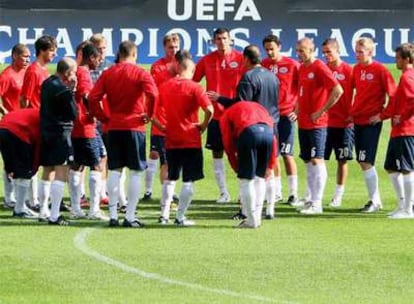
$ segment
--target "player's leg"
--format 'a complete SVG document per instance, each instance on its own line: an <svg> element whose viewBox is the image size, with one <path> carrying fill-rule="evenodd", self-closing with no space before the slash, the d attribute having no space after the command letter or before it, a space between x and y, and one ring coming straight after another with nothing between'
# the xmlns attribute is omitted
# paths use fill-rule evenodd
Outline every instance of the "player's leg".
<svg viewBox="0 0 414 304"><path fill-rule="evenodd" d="M145 192L142 200L146 201L151 199L152 192L154 179L158 168L158 164L160 156L158 152L158 146L157 139L156 135L151 135L150 142L150 149L149 158L147 161L147 167L145 171Z"/></svg>

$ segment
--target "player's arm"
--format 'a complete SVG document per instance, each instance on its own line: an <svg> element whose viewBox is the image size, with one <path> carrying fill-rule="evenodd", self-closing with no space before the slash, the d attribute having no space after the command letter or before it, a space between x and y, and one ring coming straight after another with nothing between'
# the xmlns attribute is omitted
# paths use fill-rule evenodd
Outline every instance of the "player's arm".
<svg viewBox="0 0 414 304"><path fill-rule="evenodd" d="M105 95L104 84L104 73L98 80L92 89L88 96L88 101L90 113L102 122L107 122L108 118L105 114L102 101Z"/></svg>
<svg viewBox="0 0 414 304"><path fill-rule="evenodd" d="M236 142L236 138L233 137L233 129L231 121L228 114L225 112L223 116L221 117L220 122L220 128L222 135L222 137L223 147L225 151L230 164L233 170L237 173L238 167L237 155Z"/></svg>
<svg viewBox="0 0 414 304"><path fill-rule="evenodd" d="M0 112L3 116L4 115L8 113L7 109L3 106L3 102L2 98L3 94L7 91L9 86L9 82L4 78L6 77L0 77Z"/></svg>
<svg viewBox="0 0 414 304"><path fill-rule="evenodd" d="M339 83L337 83L330 91L330 93L327 101L322 107L322 108L315 112L311 114L311 119L314 123L330 108L338 101L343 93L343 89Z"/></svg>

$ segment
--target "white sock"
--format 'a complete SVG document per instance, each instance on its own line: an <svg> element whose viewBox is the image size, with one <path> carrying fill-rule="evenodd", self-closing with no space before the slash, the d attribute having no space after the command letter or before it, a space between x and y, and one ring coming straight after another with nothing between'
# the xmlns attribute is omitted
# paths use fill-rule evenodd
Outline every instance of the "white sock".
<svg viewBox="0 0 414 304"><path fill-rule="evenodd" d="M129 200L126 213L125 218L130 222L134 221L136 218L135 214L137 205L138 204L141 188L141 172L136 170L131 170L129 171L129 175L128 196Z"/></svg>
<svg viewBox="0 0 414 304"><path fill-rule="evenodd" d="M97 213L100 209L99 202L100 204L100 197L99 195L101 186L102 176L102 172L94 170L91 170L89 174L89 186L90 200L89 215L92 215Z"/></svg>
<svg viewBox="0 0 414 304"><path fill-rule="evenodd" d="M158 166L158 160L150 159L148 159L147 162L147 168L145 172L145 191L148 192L152 193L153 184L154 178L156 174Z"/></svg>
<svg viewBox="0 0 414 304"><path fill-rule="evenodd" d="M274 214L275 203L276 191L276 186L275 177L271 176L265 182L266 186L265 197L267 202L266 215L270 215L273 216Z"/></svg>
<svg viewBox="0 0 414 304"><path fill-rule="evenodd" d="M64 193L64 189L65 183L62 181L58 180L54 180L51 184L50 192L51 208L51 214L48 220L55 221L58 219L60 213L60 209L61 201L63 197Z"/></svg>
<svg viewBox="0 0 414 304"><path fill-rule="evenodd" d="M226 185L226 179L224 166L224 162L222 158L214 158L213 161L213 166L215 178L219 188L220 192L220 194L224 193L228 193L228 191Z"/></svg>
<svg viewBox="0 0 414 304"><path fill-rule="evenodd" d="M81 197L85 195L86 197L85 182L84 175L82 175L80 181L80 189Z"/></svg>
<svg viewBox="0 0 414 304"><path fill-rule="evenodd" d="M405 194L404 196L405 188L405 179L404 179L402 174L398 172L393 172L395 173L390 173L389 176L395 192L398 198L398 208L402 210L405 206Z"/></svg>
<svg viewBox="0 0 414 304"><path fill-rule="evenodd" d="M315 187L316 173L314 169L315 166L310 162L308 162L306 167L307 171L307 189L309 196L310 197L306 197L307 199L311 201L314 198L315 194Z"/></svg>
<svg viewBox="0 0 414 304"><path fill-rule="evenodd" d="M281 198L283 197L282 193L282 189L281 176L275 176L274 178L275 192L275 196Z"/></svg>
<svg viewBox="0 0 414 304"><path fill-rule="evenodd" d="M7 174L4 170L3 173L4 191L4 198L7 203L14 202L16 201L15 193L14 192L13 181L11 180L7 177Z"/></svg>
<svg viewBox="0 0 414 304"><path fill-rule="evenodd" d="M365 171L363 171L369 199L370 200L376 205L381 205L378 182L378 176L375 167L371 167L371 168Z"/></svg>
<svg viewBox="0 0 414 304"><path fill-rule="evenodd" d="M240 192L242 207L244 213L242 214L246 215L248 223L252 225L257 225L256 220L255 212L256 204L256 191L254 183L254 179L248 180L250 179L240 179L239 186L240 184Z"/></svg>
<svg viewBox="0 0 414 304"><path fill-rule="evenodd" d="M414 172L411 172L403 176L404 185L405 197L405 205L404 207L406 211L407 212L411 214L413 212L412 209L413 204L414 200Z"/></svg>
<svg viewBox="0 0 414 304"><path fill-rule="evenodd" d="M192 198L194 193L193 182L183 182L182 185L181 191L179 195L179 203L176 218L178 221L182 221L185 217L184 215L190 205Z"/></svg>
<svg viewBox="0 0 414 304"><path fill-rule="evenodd" d="M298 176L296 175L288 175L287 180L288 178L288 182L289 196L292 195L295 197L299 196L298 195Z"/></svg>
<svg viewBox="0 0 414 304"><path fill-rule="evenodd" d="M39 185L39 197L40 209L42 214L49 213L49 205L48 207L49 201L51 190L51 182L49 181L44 180L40 180Z"/></svg>
<svg viewBox="0 0 414 304"><path fill-rule="evenodd" d="M100 199L103 199L108 197L109 189L107 188L109 188L108 184L109 184L108 178L103 178L101 182L100 197ZM109 176L109 171L108 174Z"/></svg>
<svg viewBox="0 0 414 304"><path fill-rule="evenodd" d="M335 190L334 199L341 201L344 193L345 187L346 186L337 184Z"/></svg>
<svg viewBox="0 0 414 304"><path fill-rule="evenodd" d="M322 205L322 201L325 187L327 179L327 173L326 166L324 162L323 162L314 166L313 170L315 174L314 189L314 197L311 198L311 200L316 206L321 207Z"/></svg>
<svg viewBox="0 0 414 304"><path fill-rule="evenodd" d="M254 183L256 195L255 216L255 227L257 227L261 225L261 218L262 212L265 196L265 190L266 186L265 183L265 179L256 176L254 180Z"/></svg>
<svg viewBox="0 0 414 304"><path fill-rule="evenodd" d="M117 201L119 197L120 180L121 172L115 170L111 170L110 172L109 170L109 176L107 181L107 185L109 197L109 202L108 207L109 211L109 215L111 219L118 219L117 208Z"/></svg>
<svg viewBox="0 0 414 304"><path fill-rule="evenodd" d="M82 172L79 171L69 170L69 185L70 193L71 207L74 212L79 212L81 209L80 204L80 200L82 195L81 190L81 182Z"/></svg>
<svg viewBox="0 0 414 304"><path fill-rule="evenodd" d="M127 200L125 190L126 174L126 170L124 169L123 168L120 180L120 187L119 202L119 206L123 206L127 205Z"/></svg>
<svg viewBox="0 0 414 304"><path fill-rule="evenodd" d="M169 219L171 202L172 202L175 189L176 181L166 180L163 182L162 189L162 196L160 204L161 204L161 216L166 219Z"/></svg>
<svg viewBox="0 0 414 304"><path fill-rule="evenodd" d="M26 208L25 203L29 191L30 185L30 179L15 179L14 182L14 187L16 198L16 203L14 209L15 213L20 213L24 212Z"/></svg>
<svg viewBox="0 0 414 304"><path fill-rule="evenodd" d="M30 186L29 197L30 203L32 206L36 206L39 205L39 191L38 193L39 188L37 175L35 175L31 178L30 182Z"/></svg>

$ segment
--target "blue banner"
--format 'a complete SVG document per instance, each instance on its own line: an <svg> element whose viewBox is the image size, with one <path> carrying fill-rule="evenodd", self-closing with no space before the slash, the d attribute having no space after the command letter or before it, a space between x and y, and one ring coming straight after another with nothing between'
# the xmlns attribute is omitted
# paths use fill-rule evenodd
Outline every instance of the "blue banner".
<svg viewBox="0 0 414 304"><path fill-rule="evenodd" d="M376 43L376 59L386 63L394 62L394 49L401 43L414 40L413 26L414 14L414 1L372 1L360 1L352 0L342 3L326 0L307 1L303 0L285 0L279 1L257 0L136 0L98 1L71 0L73 1L46 1L0 1L0 62L10 62L11 47L17 43L24 43L30 46L34 55L33 44L36 38L44 34L54 35L58 42L58 57L73 56L77 45L95 33L102 32L108 40L108 58L114 58L119 42L128 39L134 41L139 47L139 63L151 63L163 56L162 37L169 32L178 32L182 39L182 47L190 50L196 59L215 49L211 42L211 35L215 28L225 27L230 29L234 42L234 47L241 50L250 43L261 45L262 38L271 32L280 37L283 44L282 51L287 55L295 57L295 42L305 36L313 38L318 47L327 37L334 37L339 41L343 58L350 63L355 61L353 48L355 40L362 36L372 37Z"/></svg>

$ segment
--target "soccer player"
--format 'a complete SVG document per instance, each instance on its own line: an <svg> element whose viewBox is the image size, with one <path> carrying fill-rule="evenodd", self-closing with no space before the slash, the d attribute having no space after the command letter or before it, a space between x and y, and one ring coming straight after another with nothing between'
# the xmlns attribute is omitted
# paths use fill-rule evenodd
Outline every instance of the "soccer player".
<svg viewBox="0 0 414 304"><path fill-rule="evenodd" d="M88 217L90 219L108 220L108 217L100 210L99 203L99 197L101 186L101 171L100 163L99 142L96 136L96 126L94 118L90 115L87 103L87 96L92 88L92 80L90 75L90 71L96 68L99 62L100 54L98 50L93 44L89 42L82 47L82 60L77 70L77 84L75 96L77 105L78 115L74 123L72 134L72 140L74 152L74 161L69 172L69 182L72 208L71 212L73 218L82 218L86 217L80 206L82 196L81 181L85 166L90 167L89 178L90 205Z"/></svg>
<svg viewBox="0 0 414 304"><path fill-rule="evenodd" d="M3 115L16 110L20 108L20 98L21 90L25 73L30 61L30 52L26 45L20 44L16 44L12 49L12 62L0 75L0 113ZM3 176L4 188L4 206L7 208L13 208L16 200L13 187L13 183L10 178L7 178L5 171Z"/></svg>
<svg viewBox="0 0 414 304"><path fill-rule="evenodd" d="M203 57L197 64L194 76L194 81L199 82L205 77L207 91L215 91L220 95L232 98L236 96L236 87L240 79L244 72L243 63L243 58L242 54L231 47L232 42L230 35L229 30L225 28L219 28L214 31L213 38L214 43L218 49ZM213 158L213 167L215 178L219 187L220 193L217 203L223 203L230 202L231 199L227 189L226 183L225 170L223 159L223 149L219 124L219 120L224 110L222 106L214 102L214 116L208 127L207 136L206 148L212 150Z"/></svg>
<svg viewBox="0 0 414 304"><path fill-rule="evenodd" d="M136 207L139 199L141 187L141 173L146 168L145 149L145 126L152 116L155 101L158 97L158 90L151 75L142 68L136 65L138 51L136 45L130 41L124 41L119 46L116 63L102 73L89 95L89 104L91 112L99 119L104 119L102 100L105 94L110 113L110 118L108 126L108 162L109 174L108 183L110 219L109 226L114 227L119 226L117 210L117 203L119 198L120 178L123 167L129 167L128 203L125 218L123 222L124 227L142 228L143 224L135 217Z"/></svg>
<svg viewBox="0 0 414 304"><path fill-rule="evenodd" d="M242 77L237 87L237 96L234 98L228 98L223 96L219 96L216 92L209 91L208 94L212 101L216 101L226 108L241 100L248 100L257 102L266 108L269 114L273 118L274 126L274 133L277 134L277 124L279 120L278 100L279 86L279 82L276 76L267 69L261 66L261 57L259 48L254 45L249 45L244 49L243 54L244 66L247 71ZM271 220L274 216L274 210L276 199L274 177L273 173L267 178L266 185L267 190L266 197L267 203L266 218ZM243 213L238 215L242 219ZM236 219L238 216L236 215L232 217Z"/></svg>
<svg viewBox="0 0 414 304"><path fill-rule="evenodd" d="M45 80L41 87L40 121L41 131L41 142L40 163L43 167L42 178L42 183L49 185L50 189L51 210L48 223L52 225L67 225L68 223L63 216L59 215L60 207L64 192L64 186L67 178L68 166L73 160L73 149L71 141L71 135L74 121L77 115L76 103L73 96L73 91L76 86L76 74L77 66L75 61L70 58L63 58L58 62L57 67L56 74ZM40 203L40 217L45 216L48 212L48 198L45 194Z"/></svg>
<svg viewBox="0 0 414 304"><path fill-rule="evenodd" d="M268 69L276 75L280 82L279 93L279 104L280 118L277 126L278 132L278 136L279 152L283 159L288 179L288 183L289 195L286 203L295 206L298 201L298 180L296 163L294 155L295 122L297 118L295 110L297 101L297 87L299 63L293 59L282 55L280 52L282 44L278 36L272 35L268 35L263 40L263 45L268 57L261 62L262 66ZM277 161L275 169L275 178L276 196L282 197L281 174L280 166Z"/></svg>
<svg viewBox="0 0 414 304"><path fill-rule="evenodd" d="M374 166L379 138L383 123L375 119L382 111L386 101L386 96L390 97L391 103L394 96L396 87L392 76L385 66L373 60L374 44L372 38L363 37L356 41L355 51L357 62L353 69L353 79L356 92L354 98L351 114L354 124L356 158L363 172L368 193L369 200L361 210L363 212L371 213L379 210L382 206L378 183L378 176Z"/></svg>
<svg viewBox="0 0 414 304"><path fill-rule="evenodd" d="M0 148L6 173L6 178L13 179L16 193L16 202L14 207L13 216L24 218L37 218L38 214L26 207L25 202L30 186L30 181L33 175L37 172L39 156L40 132L39 111L36 109L22 109L24 110L11 111L0 120Z"/></svg>
<svg viewBox="0 0 414 304"><path fill-rule="evenodd" d="M53 59L56 55L57 45L55 38L48 35L43 35L35 41L35 49L36 59L27 69L25 74L21 93L20 104L21 108L40 108L40 93L42 82L49 77L49 73L47 66Z"/></svg>
<svg viewBox="0 0 414 304"><path fill-rule="evenodd" d="M38 109L40 106L40 98L41 84L50 76L47 66L53 59L56 55L57 47L57 43L55 38L48 35L43 35L35 41L35 51L36 59L27 69L24 77L20 100L20 108L34 108ZM39 193L37 193L38 188L37 183L37 177L33 176L31 184L32 190L32 201L31 203L35 209L37 209L38 201L43 199L43 195L49 197L50 187L39 182Z"/></svg>
<svg viewBox="0 0 414 304"><path fill-rule="evenodd" d="M265 196L265 177L270 175L276 159L276 142L273 129L274 127L274 119L270 116L268 111L261 105L256 102L244 101L240 101L226 109L220 120L220 125L222 132L224 147L230 163L239 180L241 199L247 218L238 225L239 228L258 228L261 224L261 216L263 204Z"/></svg>
<svg viewBox="0 0 414 304"><path fill-rule="evenodd" d="M395 219L414 218L413 212L414 192L414 45L409 43L404 43L396 48L396 66L402 73L396 92L394 101L389 103L387 107L377 119L384 119L391 118L391 132L384 166L389 175L395 191L398 201L398 205L396 209L390 213L389 217Z"/></svg>
<svg viewBox="0 0 414 304"><path fill-rule="evenodd" d="M145 177L145 192L143 200L151 200L153 183L157 168L158 158L160 162L160 178L161 184L167 177L167 167L165 151L165 133L157 128L156 124L152 124L151 135L150 152ZM161 84L177 75L177 64L175 59L175 55L178 51L180 47L180 39L177 33L170 34L167 34L163 39L163 44L165 53L164 57L156 61L151 67L151 73L158 88Z"/></svg>
<svg viewBox="0 0 414 304"><path fill-rule="evenodd" d="M179 196L179 204L174 224L178 226L193 226L195 223L185 217L185 213L190 205L194 192L193 183L203 178L203 160L201 135L205 130L213 115L214 109L203 88L197 83L192 80L194 73L195 65L186 51L177 53L178 61L178 76L169 80L160 86L160 108L165 111L165 139L168 168L168 178L164 181L161 202L161 215L158 221L162 224L167 224L169 220L170 206L174 192L176 182L182 172L182 187ZM203 121L199 122L198 114L201 107L204 113Z"/></svg>
<svg viewBox="0 0 414 304"><path fill-rule="evenodd" d="M296 45L296 53L301 63L298 76L298 117L300 156L306 164L307 174L307 184L309 188L311 196L309 201L304 204L303 208L300 212L303 214L319 214L323 213L322 204L323 193L327 178L327 174L324 159L324 153L326 140L328 117L327 113L328 109L338 101L343 92L342 88L335 78L329 68L320 60L315 58L315 46L313 42L310 38L301 38Z"/></svg>
<svg viewBox="0 0 414 304"><path fill-rule="evenodd" d="M325 160L329 160L332 149L335 153L337 162L336 183L336 187L334 195L330 203L330 207L340 207L345 188L345 184L348 173L348 168L347 161L352 160L353 142L354 135L352 123L349 118L352 105L353 94L352 67L341 60L339 45L335 38L328 38L322 44L322 52L326 60L327 65L332 71L334 76L341 86L343 90L343 94L336 104L331 107L328 111L328 122L327 137L325 151Z"/></svg>

